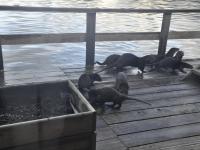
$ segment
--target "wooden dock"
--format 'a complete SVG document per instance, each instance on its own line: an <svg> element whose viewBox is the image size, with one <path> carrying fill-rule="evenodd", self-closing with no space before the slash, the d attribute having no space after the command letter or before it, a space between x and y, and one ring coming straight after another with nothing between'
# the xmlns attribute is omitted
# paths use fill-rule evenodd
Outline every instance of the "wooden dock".
<svg viewBox="0 0 200 150"><path fill-rule="evenodd" d="M127 71L130 87L129 95L151 102L152 106L128 100L123 103L120 110L106 109L105 114L97 116L97 130L96 149L99 150L161 150L199 150L200 144L200 85L180 80L186 75L182 74L176 75L157 73L158 72L145 73L143 77L137 75L136 69ZM27 84L39 82L56 81L71 79L76 85L78 77L86 70L83 68L61 68L53 66L49 67L39 65L35 68L27 68L11 70L4 67L4 63L2 49L3 45L31 44L50 43L61 43L86 42L86 58L85 67L93 67L95 58L95 42L102 41L123 41L146 40L159 40L158 51L159 56L165 54L168 39L196 39L200 38L200 31L170 31L171 15L178 13L184 13L189 14L196 13L200 13L200 9L177 10L165 9L166 10L154 9L102 9L96 8L92 9L88 8L52 8L38 7L0 6L0 11L42 12L57 13L86 13L86 33L38 34L0 35L0 86L12 86L18 84ZM150 13L163 14L163 17L160 32L103 33L96 33L96 13ZM108 74L102 73L103 81L95 86L113 86L114 82L114 78L113 74ZM200 59L189 60L187 61L195 66L200 64ZM95 67L94 70L98 70L102 67Z"/></svg>
<svg viewBox="0 0 200 150"><path fill-rule="evenodd" d="M110 110L109 109L102 115L98 116L97 123L97 150L111 150L115 149L122 150L128 149L133 150L182 150L186 150L190 149L195 150L199 149L200 143L200 86L192 83L180 80L183 76L161 76L156 78L140 80L129 80L130 86L129 96L130 95L149 102L153 105L151 106L132 101L125 101L120 110L116 111Z"/></svg>
<svg viewBox="0 0 200 150"><path fill-rule="evenodd" d="M164 73L150 72L145 73L143 78L137 75L137 70L128 70L127 71L130 88L129 95L150 102L153 106L145 105L145 104L133 101L124 101L120 110L113 110L107 107L104 115L97 115L97 130L96 149L99 150L114 150L112 149L123 150L127 149L134 150L155 150L159 149L166 150L186 150L190 149L197 150L200 145L200 86L192 83L180 80L185 76L185 74L173 75ZM47 70L39 70L13 71L9 70L4 72L4 78L1 78L1 86L8 86L18 84L28 84L37 82L41 82L71 79L76 84L80 74L84 72L83 68L54 68ZM104 72L100 74L103 78L103 82L94 84L97 86L113 86L115 81L113 74L108 74ZM187 61L195 66L200 64L200 59L194 60L189 60ZM95 70L101 69L103 67L95 67Z"/></svg>

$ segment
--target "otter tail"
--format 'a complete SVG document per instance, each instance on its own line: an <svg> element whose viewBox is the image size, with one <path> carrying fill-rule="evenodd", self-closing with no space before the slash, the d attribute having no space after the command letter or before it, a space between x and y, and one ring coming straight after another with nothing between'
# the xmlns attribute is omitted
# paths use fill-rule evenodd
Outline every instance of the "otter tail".
<svg viewBox="0 0 200 150"><path fill-rule="evenodd" d="M99 65L105 65L105 62L102 62L102 63L98 61L94 62Z"/></svg>
<svg viewBox="0 0 200 150"><path fill-rule="evenodd" d="M94 73L98 73L103 72L103 71L114 67L114 65L108 67L106 67L99 71L98 71Z"/></svg>
<svg viewBox="0 0 200 150"><path fill-rule="evenodd" d="M186 68L193 69L193 66L190 64L183 62L181 62L181 66L182 68Z"/></svg>
<svg viewBox="0 0 200 150"><path fill-rule="evenodd" d="M142 100L135 98L124 95L120 95L124 97L123 98L131 100L133 100L144 103L150 105L151 105L151 104Z"/></svg>

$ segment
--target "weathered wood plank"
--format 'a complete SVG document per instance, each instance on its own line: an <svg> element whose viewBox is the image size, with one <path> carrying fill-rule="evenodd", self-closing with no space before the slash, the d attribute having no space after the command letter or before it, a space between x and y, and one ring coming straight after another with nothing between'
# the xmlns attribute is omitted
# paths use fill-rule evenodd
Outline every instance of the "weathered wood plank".
<svg viewBox="0 0 200 150"><path fill-rule="evenodd" d="M97 138L96 141L100 141L109 139L114 138L118 137L117 136L112 130L110 127L106 127L104 128L99 128L96 130L97 134Z"/></svg>
<svg viewBox="0 0 200 150"><path fill-rule="evenodd" d="M200 89L196 88L191 89L193 88L190 89L177 91L164 92L158 93L154 93L142 95L134 95L131 90L129 93L129 96L133 96L140 99L148 101L149 100L157 100L163 98L168 98L177 97L181 95L182 96L187 96L196 94L200 94Z"/></svg>
<svg viewBox="0 0 200 150"><path fill-rule="evenodd" d="M119 110L107 109L105 113L106 114L114 113L119 112L123 112L137 110L152 108L166 107L178 105L185 104L190 104L200 102L199 96L200 96L200 95L197 95L187 96L181 97L181 94L180 97L174 98L168 98L156 100L148 101L153 105L151 106L145 105L142 103L130 101L125 101L122 105L121 109Z"/></svg>
<svg viewBox="0 0 200 150"><path fill-rule="evenodd" d="M34 7L16 6L2 6L1 4L0 9L0 11L18 11L35 12L56 12L54 13L62 12L60 13L66 12L81 13L85 13L102 12L106 12L125 13L129 13L133 12L138 13L163 13L167 12L180 13L191 13L200 12L200 9L141 9L123 8L118 9L116 8L69 8L63 7L59 8L51 7Z"/></svg>
<svg viewBox="0 0 200 150"><path fill-rule="evenodd" d="M164 13L163 16L161 31L159 39L158 55L164 56L165 54L167 44L168 36L170 25L171 17L171 13Z"/></svg>
<svg viewBox="0 0 200 150"><path fill-rule="evenodd" d="M61 34L24 34L4 35L0 35L0 40L2 45L7 45L26 44L32 44L51 43L65 43L82 42L86 42L86 34L84 33L63 33ZM133 33L96 33L95 37L97 42L104 41L127 41L146 40L159 40L159 32L135 32ZM191 39L200 38L200 31L184 31L176 32L172 31L174 32L169 32L168 40L169 39Z"/></svg>
<svg viewBox="0 0 200 150"><path fill-rule="evenodd" d="M42 119L35 121L30 121L25 123L21 123L3 126L0 126L0 142L1 140L0 148L5 148L13 146L17 146L35 142L39 141L55 139L56 138L60 138L66 136L75 135L79 133L93 132L94 131L93 124L91 117L93 117L92 115L80 114L76 114L76 116L72 115L57 117L52 118ZM74 122L82 122L80 127L80 125L79 124L75 124Z"/></svg>
<svg viewBox="0 0 200 150"><path fill-rule="evenodd" d="M134 84L130 84L132 83L129 84L131 93L135 95L140 95L152 93L159 93L163 92L176 91L185 90L199 88L199 87L189 84L174 84L162 86L150 87L146 88L134 89L132 91L132 87L134 87Z"/></svg>
<svg viewBox="0 0 200 150"><path fill-rule="evenodd" d="M108 126L102 118L101 116L97 116L96 121L96 128L104 128Z"/></svg>
<svg viewBox="0 0 200 150"><path fill-rule="evenodd" d="M167 107L155 108L142 110L125 112L111 114L105 115L104 114L103 118L106 122L107 124L111 124L130 121L135 121L149 119L161 117L165 117L174 115L187 114L191 113L200 112L200 107L199 109L200 103L196 103L194 104L190 104L173 106Z"/></svg>
<svg viewBox="0 0 200 150"><path fill-rule="evenodd" d="M196 123L200 123L200 113L193 113L191 114L186 114L174 116L165 117L152 119L137 121L122 123L118 124L114 124L110 126L114 131L117 135L121 135L133 133L142 132L150 130L160 129L162 128L166 128L183 125Z"/></svg>
<svg viewBox="0 0 200 150"><path fill-rule="evenodd" d="M96 41L127 41L144 40L158 40L159 38L159 32L136 32L134 33L97 33L96 36Z"/></svg>
<svg viewBox="0 0 200 150"><path fill-rule="evenodd" d="M25 34L7 35L0 35L0 40L2 44L3 45L7 45L24 44L33 44L50 43L62 43L71 42L69 43L76 42L84 42L86 41L86 37L85 33L64 33L62 34Z"/></svg>
<svg viewBox="0 0 200 150"><path fill-rule="evenodd" d="M193 150L199 150L200 142L200 136L192 136L194 137L183 138L172 140L162 142L151 144L144 145L136 147L133 147L129 149L132 150L159 150L157 149L162 150L160 149L165 150L190 150L188 149ZM196 147L197 145L198 147L198 148Z"/></svg>
<svg viewBox="0 0 200 150"><path fill-rule="evenodd" d="M127 148L120 142L118 138L113 138L115 139L104 140L106 141L100 141L96 143L96 149L99 150L126 150Z"/></svg>
<svg viewBox="0 0 200 150"><path fill-rule="evenodd" d="M0 42L0 70L3 70L4 68L3 57L2 50L2 46Z"/></svg>
<svg viewBox="0 0 200 150"><path fill-rule="evenodd" d="M87 13L87 18L86 33L86 67L92 67L94 65L95 49L95 40L96 24L96 13Z"/></svg>
<svg viewBox="0 0 200 150"><path fill-rule="evenodd" d="M52 140L48 140L39 142L37 143L33 143L22 145L15 147L11 147L5 149L7 150L42 150L54 150L63 149L67 149L72 150L70 149L77 150L95 150L92 148L92 144L91 139L93 135L86 133L83 134L78 136L65 137ZM3 148L2 150L4 150Z"/></svg>
<svg viewBox="0 0 200 150"><path fill-rule="evenodd" d="M162 150L199 150L200 144L200 143L194 143L196 144L188 145L181 145L177 146L169 147L162 148Z"/></svg>
<svg viewBox="0 0 200 150"><path fill-rule="evenodd" d="M138 133L130 134L119 136L119 139L128 147L138 146L141 145L153 143L165 141L175 139L187 137L193 136L200 135L200 123L198 123L194 124L186 125L174 127L161 129L157 130L154 130L143 132Z"/></svg>
<svg viewBox="0 0 200 150"><path fill-rule="evenodd" d="M170 33L169 31L168 39L191 39L200 38L200 31L171 31Z"/></svg>

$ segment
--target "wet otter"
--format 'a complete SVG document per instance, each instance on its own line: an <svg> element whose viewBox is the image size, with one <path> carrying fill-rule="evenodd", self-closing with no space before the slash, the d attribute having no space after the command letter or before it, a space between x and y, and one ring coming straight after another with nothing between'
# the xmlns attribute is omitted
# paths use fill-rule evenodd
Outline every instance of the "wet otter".
<svg viewBox="0 0 200 150"><path fill-rule="evenodd" d="M113 54L109 56L104 60L105 61L101 63L97 61L95 62L99 65L105 65L110 66L114 64L118 59L118 58L121 56L117 54Z"/></svg>
<svg viewBox="0 0 200 150"><path fill-rule="evenodd" d="M165 58L159 62L156 66L156 68L158 71L163 68L166 69L172 69L172 72L175 72L176 68L177 69L182 72L185 73L187 73L182 69L187 68L192 69L193 67L193 66L187 63L183 62L182 61L177 59L174 57L169 57Z"/></svg>
<svg viewBox="0 0 200 150"><path fill-rule="evenodd" d="M144 59L140 59L142 58L136 56L136 55L129 53L124 53L124 54L120 56L118 60L112 65L97 72L98 73L103 71L107 69L114 68L116 68L118 70L122 70L123 68L124 67L129 66L136 67L140 70L141 70L143 74L144 70L145 64L143 60Z"/></svg>
<svg viewBox="0 0 200 150"><path fill-rule="evenodd" d="M181 61L182 61L183 55L184 57L184 52L182 51L178 51L174 57L176 60Z"/></svg>
<svg viewBox="0 0 200 150"><path fill-rule="evenodd" d="M116 80L114 88L119 92L123 94L128 95L129 86L128 83L126 74L123 72L119 72L116 77Z"/></svg>
<svg viewBox="0 0 200 150"><path fill-rule="evenodd" d="M85 91L86 88L87 90L91 88L90 87L94 85L94 83L93 85L94 81L102 81L101 76L99 74L95 73L91 73L89 74L85 73L81 75L78 80L78 87L79 91L83 94Z"/></svg>
<svg viewBox="0 0 200 150"><path fill-rule="evenodd" d="M158 62L164 58L167 57L173 57L176 52L179 51L179 48L173 48L169 49L167 53L165 53L167 54L163 56L157 55L152 54L141 57L144 59L146 65L148 65L152 67L154 66L152 65Z"/></svg>
<svg viewBox="0 0 200 150"><path fill-rule="evenodd" d="M88 94L89 94L89 100L92 104L96 103L94 104L99 104L101 106L105 106L103 105L107 102L113 102L112 106L113 108L117 108L117 109L121 108L122 102L127 99L132 100L138 101L146 104L151 105L150 103L144 101L131 97L129 97L125 95L120 93L115 89L111 87L102 87L104 88L95 89L91 89ZM119 105L116 107L114 106Z"/></svg>

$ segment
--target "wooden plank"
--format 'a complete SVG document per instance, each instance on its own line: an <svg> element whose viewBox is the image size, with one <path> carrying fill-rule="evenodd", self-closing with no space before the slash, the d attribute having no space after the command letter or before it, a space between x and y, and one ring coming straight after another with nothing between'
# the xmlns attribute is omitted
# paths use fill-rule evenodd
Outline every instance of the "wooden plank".
<svg viewBox="0 0 200 150"><path fill-rule="evenodd" d="M191 39L200 38L200 31L171 31L170 33L169 31L168 39Z"/></svg>
<svg viewBox="0 0 200 150"><path fill-rule="evenodd" d="M161 129L142 132L138 133L130 134L119 136L119 138L127 147L131 147L136 146L147 144L160 142L175 139L187 137L200 135L200 123L198 123L194 124L186 125L174 127Z"/></svg>
<svg viewBox="0 0 200 150"><path fill-rule="evenodd" d="M145 105L141 103L132 101L125 101L122 105L121 109L119 110L107 109L105 113L106 114L114 113L119 112L123 112L136 110L140 110L144 109L153 108L166 107L178 105L185 104L191 104L195 103L200 102L199 97L200 95L184 96L182 98L180 94L180 97L174 98L168 98L156 100L148 101L153 105L151 106Z"/></svg>
<svg viewBox="0 0 200 150"><path fill-rule="evenodd" d="M102 116L98 116L97 114L96 123L96 128L102 128L107 127L107 125L103 119L102 120Z"/></svg>
<svg viewBox="0 0 200 150"><path fill-rule="evenodd" d="M167 45L168 36L170 25L171 17L171 13L164 13L163 16L161 31L159 40L158 55L160 55L164 56L165 54L166 49Z"/></svg>
<svg viewBox="0 0 200 150"><path fill-rule="evenodd" d="M25 34L5 35L0 35L1 44L3 45L7 45L26 44L33 44L52 43L67 43L82 42L86 42L86 34L84 33L63 33L61 34ZM135 32L133 33L96 33L96 40L97 42L104 41L127 41L146 40L159 40L159 32ZM172 31L174 32L169 32L169 36L168 39L191 39L200 38L200 31L188 31L176 32Z"/></svg>
<svg viewBox="0 0 200 150"><path fill-rule="evenodd" d="M127 41L144 40L158 40L159 38L159 32L137 32L133 33L97 33L96 36L96 41L123 41Z"/></svg>
<svg viewBox="0 0 200 150"><path fill-rule="evenodd" d="M200 144L200 143L194 143L196 144L188 145L182 145L170 147L163 148L162 150L190 150L188 149L193 150L199 150Z"/></svg>
<svg viewBox="0 0 200 150"><path fill-rule="evenodd" d="M4 70L3 56L2 46L0 42L0 70Z"/></svg>
<svg viewBox="0 0 200 150"><path fill-rule="evenodd" d="M162 142L151 144L144 145L136 147L133 147L129 149L132 150L158 150L156 149L162 150L160 149L165 150L180 150L178 149L183 150L199 150L200 142L200 136L192 136L194 137L183 138L172 140ZM198 147L198 148L196 147L197 145Z"/></svg>
<svg viewBox="0 0 200 150"><path fill-rule="evenodd" d="M199 88L199 87L189 84L174 84L162 86L150 87L146 88L134 89L132 91L132 87L134 87L134 84L129 84L131 93L135 95L140 95L154 93L159 93L163 92L176 91L185 90Z"/></svg>
<svg viewBox="0 0 200 150"><path fill-rule="evenodd" d="M104 114L103 118L106 122L108 124L113 124L123 122L131 121L135 121L149 119L161 117L165 117L174 115L187 114L191 113L200 112L199 105L200 107L200 103L196 103L194 104L190 104L173 106L167 107L155 108L142 110L125 112L111 114L105 115Z"/></svg>
<svg viewBox="0 0 200 150"><path fill-rule="evenodd" d="M110 126L114 132L118 135L123 135L133 133L142 132L150 130L160 129L162 128L166 128L183 125L196 123L200 123L200 113L194 113L190 114L186 114L173 116L158 118L145 120L129 122L117 124L114 124Z"/></svg>
<svg viewBox="0 0 200 150"><path fill-rule="evenodd" d="M86 37L85 33L64 33L62 34L24 34L6 35L0 35L0 40L2 44L3 45L7 45L24 44L34 44L51 43L63 43L70 42L68 43L79 42L84 42L86 41Z"/></svg>
<svg viewBox="0 0 200 150"><path fill-rule="evenodd" d="M92 148L92 143L93 145L91 138L94 134L89 133L85 133L77 136L65 137L60 138L56 139L39 142L32 143L18 146L14 147L10 147L5 149L8 150L43 150L54 150L63 149L67 149L72 150L70 149L77 150L95 150L93 149Z"/></svg>
<svg viewBox="0 0 200 150"><path fill-rule="evenodd" d="M53 117L42 119L31 121L12 124L8 125L0 126L0 142L1 140L0 149L5 148L13 146L17 146L26 144L45 140L49 140L66 136L70 136L75 135L80 133L93 132L94 130L93 126L94 124L92 118L92 114L86 113L81 113L83 114L78 114L66 115L57 117ZM81 125L78 123L81 122Z"/></svg>
<svg viewBox="0 0 200 150"><path fill-rule="evenodd" d="M65 12L82 13L86 13L101 12L105 12L110 13L108 12L123 13L132 13L130 12L139 13L163 13L167 12L180 13L191 13L200 12L200 9L141 9L123 8L118 9L116 8L69 8L63 7L59 8L53 7L34 7L16 6L9 6L1 5L0 7L0 11L18 11L35 12L54 12L56 13L61 12L61 13Z"/></svg>
<svg viewBox="0 0 200 150"><path fill-rule="evenodd" d="M106 141L100 141L96 143L96 149L99 150L126 150L127 148L120 142L118 138L113 138L115 139L104 140Z"/></svg>
<svg viewBox="0 0 200 150"><path fill-rule="evenodd" d="M79 91L71 81L69 79L68 84L69 89L68 87L68 89L71 95L72 93L73 97L71 100L72 104L77 108L78 112L89 112L94 113L94 119L95 119L94 122L96 123L96 115L95 112L96 113L94 109L90 104L85 98ZM96 128L96 124L95 123L94 128L94 129Z"/></svg>
<svg viewBox="0 0 200 150"><path fill-rule="evenodd" d="M86 34L86 67L93 67L94 63L95 51L95 40L96 24L96 13L87 13L87 19Z"/></svg>
<svg viewBox="0 0 200 150"><path fill-rule="evenodd" d="M157 93L153 93L142 95L134 95L131 90L129 93L129 96L133 96L140 99L148 101L149 100L157 100L163 98L168 98L179 97L180 95L183 96L187 96L196 94L200 94L200 89L196 88L192 89L191 87L191 89L176 91L165 92Z"/></svg>
<svg viewBox="0 0 200 150"><path fill-rule="evenodd" d="M99 128L96 130L97 134L97 138L96 141L100 141L109 139L114 138L118 137L117 136L112 130L110 127L106 127L104 128Z"/></svg>

